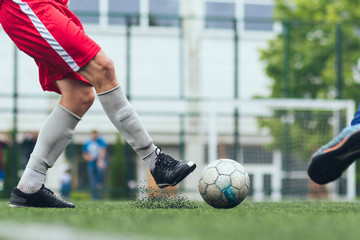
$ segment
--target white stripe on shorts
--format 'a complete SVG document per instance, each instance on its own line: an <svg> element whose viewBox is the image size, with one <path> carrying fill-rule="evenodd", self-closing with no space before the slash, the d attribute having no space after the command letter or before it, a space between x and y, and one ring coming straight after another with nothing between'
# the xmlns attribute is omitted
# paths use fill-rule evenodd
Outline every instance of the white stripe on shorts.
<svg viewBox="0 0 360 240"><path fill-rule="evenodd" d="M59 55L69 66L75 72L79 70L80 68L70 55L66 52L53 36L36 15L30 7L26 2L22 2L22 0L11 0L15 3L19 5L21 9L30 19L39 33L47 42Z"/></svg>

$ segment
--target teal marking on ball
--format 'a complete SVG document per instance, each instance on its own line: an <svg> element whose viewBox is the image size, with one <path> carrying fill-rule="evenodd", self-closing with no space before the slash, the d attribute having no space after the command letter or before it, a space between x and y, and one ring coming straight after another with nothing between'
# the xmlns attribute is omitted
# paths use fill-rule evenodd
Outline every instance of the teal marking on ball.
<svg viewBox="0 0 360 240"><path fill-rule="evenodd" d="M234 203L237 202L237 197L233 190L234 189L228 188L226 188L223 193L224 193L224 194L226 198L230 203Z"/></svg>

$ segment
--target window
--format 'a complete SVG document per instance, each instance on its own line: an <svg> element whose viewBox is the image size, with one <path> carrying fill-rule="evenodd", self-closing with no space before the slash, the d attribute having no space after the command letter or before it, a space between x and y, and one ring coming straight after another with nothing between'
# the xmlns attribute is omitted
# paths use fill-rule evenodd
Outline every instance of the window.
<svg viewBox="0 0 360 240"><path fill-rule="evenodd" d="M131 19L131 24L134 25L139 25L139 19L140 5L139 0L109 0L109 24L116 24L125 25L126 21L124 15L134 15Z"/></svg>
<svg viewBox="0 0 360 240"><path fill-rule="evenodd" d="M273 25L272 21L273 19L273 5L265 5L249 4L245 4L244 8L245 14L245 30L249 30L268 31L272 31L273 29Z"/></svg>
<svg viewBox="0 0 360 240"><path fill-rule="evenodd" d="M78 16L82 23L93 23L98 24L99 22L99 0L74 0L69 2L69 8Z"/></svg>
<svg viewBox="0 0 360 240"><path fill-rule="evenodd" d="M206 3L206 18L207 16L206 24L206 28L214 28L229 29L233 28L233 24L232 19L236 18L235 17L235 4L233 3L221 3L210 2Z"/></svg>
<svg viewBox="0 0 360 240"><path fill-rule="evenodd" d="M179 15L179 1L175 0L149 0L149 9L150 17L149 22L150 20L150 26L165 26L178 27L180 26Z"/></svg>

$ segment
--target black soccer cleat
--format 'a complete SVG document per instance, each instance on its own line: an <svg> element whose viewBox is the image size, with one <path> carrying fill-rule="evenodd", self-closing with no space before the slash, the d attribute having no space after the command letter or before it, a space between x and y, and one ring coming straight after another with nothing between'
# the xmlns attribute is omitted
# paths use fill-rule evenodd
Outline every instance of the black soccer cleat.
<svg viewBox="0 0 360 240"><path fill-rule="evenodd" d="M322 147L316 152L315 152L311 158L311 162L308 168L308 174L311 179L315 182L319 184L325 184L335 180L341 176L342 172L344 172L356 159L360 158L360 125L353 126L349 126L343 129L338 136L337 136L327 144Z"/></svg>
<svg viewBox="0 0 360 240"><path fill-rule="evenodd" d="M45 208L75 208L75 205L69 202L63 200L57 197L52 191L48 189L43 185L42 185L41 189L34 193L30 194L28 194L24 193L17 188L14 188L11 194L9 207L12 208L24 207Z"/></svg>
<svg viewBox="0 0 360 240"><path fill-rule="evenodd" d="M175 186L180 182L193 171L196 167L195 163L191 162L187 162L182 160L178 160L170 156L163 153L159 147L155 150L157 157L155 164L155 168L151 172L156 184L159 188L164 188L170 186Z"/></svg>

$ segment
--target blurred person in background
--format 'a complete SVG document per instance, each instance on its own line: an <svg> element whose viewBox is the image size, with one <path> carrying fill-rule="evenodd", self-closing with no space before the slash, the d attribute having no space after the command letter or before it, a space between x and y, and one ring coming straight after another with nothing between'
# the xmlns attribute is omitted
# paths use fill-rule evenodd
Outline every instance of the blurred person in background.
<svg viewBox="0 0 360 240"><path fill-rule="evenodd" d="M71 169L69 165L69 164L65 163L67 164L63 164L63 172L61 178L61 185L60 192L62 197L69 200L71 192L72 188L71 181L72 183Z"/></svg>
<svg viewBox="0 0 360 240"><path fill-rule="evenodd" d="M99 135L98 131L94 130L90 133L90 139L85 142L82 149L82 155L84 159L88 162L87 165L88 175L90 187L91 195L92 199L95 200L99 198L98 194L98 190L103 186L104 178L104 173L107 165L106 156L106 150L107 144L103 138Z"/></svg>
<svg viewBox="0 0 360 240"><path fill-rule="evenodd" d="M35 60L39 70L39 79L43 90L55 92L61 95L60 101L40 129L38 139L24 172L16 188L12 190L9 207L37 207L74 208L75 205L58 197L50 190L45 187L43 183L48 169L52 167L73 137L76 126L94 102L96 93L103 108L108 117L116 128L145 163L148 167L158 187L162 188L176 185L195 169L195 163L178 160L164 153L154 143L134 108L127 99L116 77L114 63L105 53L98 44L87 35L79 19L68 7L68 0L0 0L0 22L4 30L20 50L24 52Z"/></svg>
<svg viewBox="0 0 360 240"><path fill-rule="evenodd" d="M11 139L8 135L7 133L0 133L0 191L2 191L4 187L5 178L4 161L4 153L6 148L12 145L12 143Z"/></svg>

